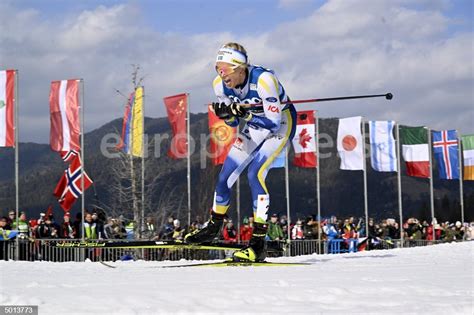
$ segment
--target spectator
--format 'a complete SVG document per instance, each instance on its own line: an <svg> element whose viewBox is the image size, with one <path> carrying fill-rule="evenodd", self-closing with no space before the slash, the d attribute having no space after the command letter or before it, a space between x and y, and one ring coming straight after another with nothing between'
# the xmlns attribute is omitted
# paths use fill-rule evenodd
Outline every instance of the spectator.
<svg viewBox="0 0 474 315"><path fill-rule="evenodd" d="M303 225L305 239L318 239L318 235L319 231L318 225L319 223L315 220L314 220L313 216L310 216L306 218L304 226Z"/></svg>
<svg viewBox="0 0 474 315"><path fill-rule="evenodd" d="M52 238L57 238L58 236L58 232L51 219L51 216L47 216L44 221L42 221L38 228L38 234L39 238L47 239Z"/></svg>
<svg viewBox="0 0 474 315"><path fill-rule="evenodd" d="M184 236L184 232L185 230L181 227L180 222L177 218L173 222L173 232L172 236L173 240L183 240Z"/></svg>
<svg viewBox="0 0 474 315"><path fill-rule="evenodd" d="M303 240L304 238L303 222L302 221L298 219L295 226L292 228L292 232L291 239L294 240Z"/></svg>
<svg viewBox="0 0 474 315"><path fill-rule="evenodd" d="M20 213L18 223L18 228L16 225L16 221L13 222L12 226L12 230L18 230L18 234L19 238L23 239L24 238L28 238L30 237L29 233L29 229L28 224L26 217L26 213L23 211L21 212Z"/></svg>
<svg viewBox="0 0 474 315"><path fill-rule="evenodd" d="M8 212L8 217L6 217L6 224L5 228L8 230L12 230L13 224L15 221L16 223L16 214L14 210L12 210Z"/></svg>
<svg viewBox="0 0 474 315"><path fill-rule="evenodd" d="M276 241L283 240L284 238L283 230L282 229L278 222L278 216L275 212L271 217L268 226L267 234L268 240L272 241Z"/></svg>
<svg viewBox="0 0 474 315"><path fill-rule="evenodd" d="M156 237L156 228L155 226L153 217L149 216L146 219L145 226L145 230L143 234L143 237L148 239L152 239Z"/></svg>
<svg viewBox="0 0 474 315"><path fill-rule="evenodd" d="M223 238L226 243L236 243L237 241L237 232L231 219L230 221L230 218L224 227L222 232Z"/></svg>
<svg viewBox="0 0 474 315"><path fill-rule="evenodd" d="M130 220L125 226L126 235L126 239L128 239L130 240L135 238L135 226L136 222L132 220Z"/></svg>
<svg viewBox="0 0 474 315"><path fill-rule="evenodd" d="M99 217L97 212L93 212L92 215L92 219L93 221L96 225L96 229L97 237L98 239L102 239L104 236L104 223Z"/></svg>
<svg viewBox="0 0 474 315"><path fill-rule="evenodd" d="M73 226L70 221L70 215L68 211L64 216L63 219L64 220L61 226L60 231L60 236L61 238L70 239L74 238L74 230Z"/></svg>
<svg viewBox="0 0 474 315"><path fill-rule="evenodd" d="M38 230L39 226L38 224L38 220L34 219L30 219L28 225L29 223L29 232L32 238L38 238Z"/></svg>
<svg viewBox="0 0 474 315"><path fill-rule="evenodd" d="M248 242L250 239L251 238L253 229L252 228L250 225L250 222L248 217L244 217L243 220L243 224L240 228L239 235L241 243L242 242Z"/></svg>
<svg viewBox="0 0 474 315"><path fill-rule="evenodd" d="M78 214L77 212L75 219L73 223L74 235L75 238L82 238L82 232L83 234L82 227L82 216L80 212Z"/></svg>
<svg viewBox="0 0 474 315"><path fill-rule="evenodd" d="M84 226L85 238L90 240L97 239L97 226L95 222L93 221L92 214L86 212Z"/></svg>
<svg viewBox="0 0 474 315"><path fill-rule="evenodd" d="M287 217L286 215L282 215L280 218L280 219L279 223L282 229L283 233L284 234L283 239L288 239L288 222Z"/></svg>
<svg viewBox="0 0 474 315"><path fill-rule="evenodd" d="M174 223L174 218L173 216L169 216L166 223L163 226L160 233L161 239L165 240L169 240L173 239L174 228L173 221Z"/></svg>

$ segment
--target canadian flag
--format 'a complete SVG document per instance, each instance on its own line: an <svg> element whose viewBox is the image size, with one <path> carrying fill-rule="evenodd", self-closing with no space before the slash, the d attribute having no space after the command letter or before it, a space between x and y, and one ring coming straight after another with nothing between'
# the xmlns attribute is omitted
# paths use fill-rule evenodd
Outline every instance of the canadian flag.
<svg viewBox="0 0 474 315"><path fill-rule="evenodd" d="M60 205L64 211L69 211L76 200L82 193L82 165L80 157L78 154L74 155L70 164L68 168L64 173L57 185L54 191L53 195L57 197ZM87 190L93 182L88 175L84 171L84 190Z"/></svg>
<svg viewBox="0 0 474 315"><path fill-rule="evenodd" d="M296 129L295 136L292 141L295 152L295 156L293 162L294 165L305 168L312 168L317 167L316 156L315 126L314 111L299 111L297 114L297 124Z"/></svg>
<svg viewBox="0 0 474 315"><path fill-rule="evenodd" d="M51 83L50 98L50 118L51 122L50 141L51 149L56 152L75 150L80 150L80 145L79 138L80 132L78 82L77 80L64 80L60 81L54 81Z"/></svg>
<svg viewBox="0 0 474 315"><path fill-rule="evenodd" d="M344 118L339 120L339 123L337 139L337 147L339 155L341 159L340 169L347 170L364 170L364 158L362 146L362 142L363 140L361 130L361 123L362 117L358 116L356 117Z"/></svg>
<svg viewBox="0 0 474 315"><path fill-rule="evenodd" d="M0 147L12 147L15 145L14 118L14 102L15 80L15 70L5 70L0 72Z"/></svg>

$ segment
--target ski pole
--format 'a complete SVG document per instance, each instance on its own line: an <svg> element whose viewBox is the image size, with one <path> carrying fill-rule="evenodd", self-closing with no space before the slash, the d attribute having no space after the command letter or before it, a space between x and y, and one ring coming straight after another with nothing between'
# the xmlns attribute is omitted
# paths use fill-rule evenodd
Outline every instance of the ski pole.
<svg viewBox="0 0 474 315"><path fill-rule="evenodd" d="M281 103L281 104L285 104L292 103L290 104L311 103L315 102L336 101L342 100L357 99L368 98L385 97L386 100L390 100L394 97L392 93L387 93L385 94L377 94L365 95L347 96L339 97L321 98L307 99L297 100L293 100L282 102ZM241 104L241 106L248 107L257 106L262 104Z"/></svg>

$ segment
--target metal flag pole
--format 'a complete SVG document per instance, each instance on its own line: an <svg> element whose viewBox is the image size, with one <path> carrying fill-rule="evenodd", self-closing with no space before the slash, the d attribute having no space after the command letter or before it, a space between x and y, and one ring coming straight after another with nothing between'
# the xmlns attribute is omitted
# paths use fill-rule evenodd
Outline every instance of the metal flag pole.
<svg viewBox="0 0 474 315"><path fill-rule="evenodd" d="M319 154L320 156L319 149L319 119L318 112L314 110L314 115L316 118L315 138L316 148L316 189L317 205L318 225L319 223L318 230L318 253L321 254L322 247L321 240L321 235L322 231L321 224L321 214L320 191L320 159Z"/></svg>
<svg viewBox="0 0 474 315"><path fill-rule="evenodd" d="M236 199L237 217L237 229L238 239L240 242L240 226L241 222L240 203L240 177L238 177L236 181L236 186L237 184L236 191Z"/></svg>
<svg viewBox="0 0 474 315"><path fill-rule="evenodd" d="M431 129L427 127L428 137L429 161L430 181L430 204L431 208L432 224L432 231L433 241L435 241L435 232L434 225L435 217L434 202L433 181L433 177L432 156L432 152L431 133Z"/></svg>
<svg viewBox="0 0 474 315"><path fill-rule="evenodd" d="M287 216L287 231L288 245L290 245L291 239L290 223L291 223L290 210L290 206L289 185L289 175L288 154L288 146L289 145L285 146L285 185ZM290 251L289 253L288 251L288 255L291 255Z"/></svg>
<svg viewBox="0 0 474 315"><path fill-rule="evenodd" d="M362 143L363 163L363 170L364 190L364 200L365 220L365 232L368 237L368 205L367 186L367 169L366 162L365 147L366 149L365 140L365 136L366 132L365 127L365 122L362 118Z"/></svg>
<svg viewBox="0 0 474 315"><path fill-rule="evenodd" d="M145 95L144 88L142 85L142 95L141 93L142 101L142 148L141 157L142 166L141 164L142 169L141 178L141 201L142 205L141 214L141 221L140 236L142 236L142 234L145 229L145 158L147 151L145 151Z"/></svg>
<svg viewBox="0 0 474 315"><path fill-rule="evenodd" d="M81 148L80 152L81 156L81 168L82 166L81 175L81 190L82 192L81 197L82 229L81 233L82 235L82 241L86 240L85 239L84 219L85 215L85 202L84 179L85 168L84 151L84 80L82 79L77 80L80 84L81 95L80 98L80 113L81 117L80 121L81 135Z"/></svg>
<svg viewBox="0 0 474 315"><path fill-rule="evenodd" d="M18 99L18 70L14 70L15 77L14 86L14 126L15 148L15 197L16 219L16 229L20 228L19 227L19 146L18 148L19 140L19 136L18 113L19 104ZM19 259L19 237L16 237L16 250L15 255L17 262Z"/></svg>
<svg viewBox="0 0 474 315"><path fill-rule="evenodd" d="M458 135L458 155L459 175L459 182L460 196L460 200L461 216L462 224L464 224L464 207L463 188L463 181L462 156L461 152L462 146L462 141L460 137Z"/></svg>
<svg viewBox="0 0 474 315"><path fill-rule="evenodd" d="M188 208L188 226L190 226L191 222L191 163L190 159L191 155L190 150L190 110L189 93L186 93L187 103L186 113L187 129L187 182L188 198L187 202Z"/></svg>
<svg viewBox="0 0 474 315"><path fill-rule="evenodd" d="M400 224L399 226L401 245L402 249L404 246L404 241L403 220L403 208L402 199L401 172L401 164L400 147L401 143L400 142L399 125L397 122L396 127L397 148L396 146L397 153L397 173L398 195L399 216L399 220Z"/></svg>

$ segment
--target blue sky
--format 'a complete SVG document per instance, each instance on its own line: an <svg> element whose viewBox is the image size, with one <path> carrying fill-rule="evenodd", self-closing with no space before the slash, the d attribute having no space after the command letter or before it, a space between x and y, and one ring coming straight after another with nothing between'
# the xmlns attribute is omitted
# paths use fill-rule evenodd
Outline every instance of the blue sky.
<svg viewBox="0 0 474 315"><path fill-rule="evenodd" d="M372 101L343 102L329 105L303 105L301 109L318 108L322 117L345 117L361 115L369 119L393 119L409 125L426 125L436 129L458 128L462 133L473 133L474 106L473 25L473 0L335 0L321 1L301 0L159 1L145 0L115 1L1 0L0 6L0 69L12 68L20 70L21 107L20 112L20 140L47 143L49 130L48 96L50 80L82 77L86 83L86 132L122 115L123 99L115 93L115 88L127 92L130 88L130 64L140 64L144 75L147 94L147 116L158 117L166 115L162 103L162 97L183 92L190 92L192 112L203 112L206 104L214 99L210 83L215 75L213 65L216 51L224 42L237 41L247 48L251 62L274 69L289 95L294 99L392 92L395 96L389 106Z"/></svg>

